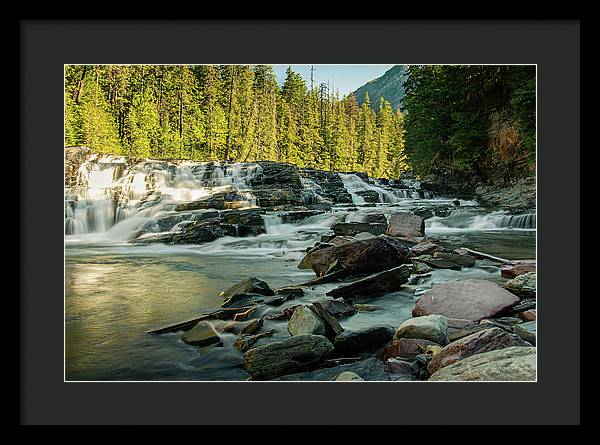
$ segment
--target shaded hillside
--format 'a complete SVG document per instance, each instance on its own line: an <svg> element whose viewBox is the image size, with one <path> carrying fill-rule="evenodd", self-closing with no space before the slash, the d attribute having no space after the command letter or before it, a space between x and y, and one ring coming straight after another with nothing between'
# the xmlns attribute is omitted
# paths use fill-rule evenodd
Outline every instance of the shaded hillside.
<svg viewBox="0 0 600 445"><path fill-rule="evenodd" d="M391 103L393 109L395 110L401 107L401 101L404 96L404 82L407 76L405 65L396 65L385 72L382 76L371 81L357 89L354 93L358 103L362 104L367 92L371 100L373 108L379 107L379 98L382 97Z"/></svg>

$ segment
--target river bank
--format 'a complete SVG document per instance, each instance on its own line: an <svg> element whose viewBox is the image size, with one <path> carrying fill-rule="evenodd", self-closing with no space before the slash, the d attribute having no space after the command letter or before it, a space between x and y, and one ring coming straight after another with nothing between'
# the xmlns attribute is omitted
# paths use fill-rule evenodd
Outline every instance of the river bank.
<svg viewBox="0 0 600 445"><path fill-rule="evenodd" d="M531 379L531 352L516 356L508 346L525 348L516 326L527 322L519 317L532 308L531 295L523 299L502 288L509 279L502 276L502 261L453 251L463 246L508 260L535 260L535 213L514 214L496 206L482 206L479 202L443 196L421 188L418 181L376 181L361 175L323 172L274 163L218 164L152 162L85 155L69 165L65 205L66 311L66 380L237 380L274 378L330 380L349 370L366 380L419 380L431 377L424 370L437 354L457 349L472 351L474 356L507 348L506 355L491 355L490 363L525 363L506 379ZM418 302L439 284L481 279L516 297L508 307L475 320L437 313L429 314L446 318L448 343L426 344L407 335L401 324L427 316L413 314ZM278 359L276 350L298 352L299 366L280 365L284 373L270 376L255 370L263 357L272 366ZM250 275L267 284L270 296L248 290L227 295L227 289ZM223 309L237 309L209 317L182 330L157 334L146 333ZM305 270L307 251L331 253L346 245L353 249ZM409 235L395 221L401 213L416 218L419 233ZM367 278L359 298L344 299L344 286ZM288 288L315 279L324 271L324 283ZM349 264L378 264L376 268L349 270ZM370 256L361 249L370 243L382 244ZM479 377L485 380L498 378L489 364L490 373ZM525 299L529 309L510 311ZM323 354L305 355L307 345ZM342 287L338 299L326 294ZM429 252L425 241L439 246ZM469 291L456 294L469 301ZM470 377L459 369L451 374ZM234 296L235 306L225 303Z"/></svg>

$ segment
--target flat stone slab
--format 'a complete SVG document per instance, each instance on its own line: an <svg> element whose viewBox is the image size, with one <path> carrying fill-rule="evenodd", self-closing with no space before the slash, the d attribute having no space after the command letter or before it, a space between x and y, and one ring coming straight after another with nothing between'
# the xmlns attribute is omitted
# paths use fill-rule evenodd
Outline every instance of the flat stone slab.
<svg viewBox="0 0 600 445"><path fill-rule="evenodd" d="M429 377L428 381L536 381L536 347L528 347L514 346L506 348L482 353L474 355L442 368Z"/></svg>
<svg viewBox="0 0 600 445"><path fill-rule="evenodd" d="M508 278L514 278L519 275L529 272L536 272L536 260L522 260L517 262L508 264L502 265L501 270L501 277Z"/></svg>
<svg viewBox="0 0 600 445"><path fill-rule="evenodd" d="M492 317L505 311L519 302L519 298L499 285L490 281L484 280L471 279L437 284L420 296L413 309L413 316L419 316L436 314L443 315L448 318L458 318L476 321L486 318Z"/></svg>
<svg viewBox="0 0 600 445"><path fill-rule="evenodd" d="M342 298L345 300L354 300L356 301L378 296L398 290L407 282L410 275L410 265L405 264L367 277L331 290L325 295L335 298Z"/></svg>
<svg viewBox="0 0 600 445"><path fill-rule="evenodd" d="M384 363L376 358L371 358L357 362L318 370L310 372L304 372L286 375L272 380L281 381L331 381L336 379L342 372L352 372L359 376L366 381L389 381L391 377L384 371Z"/></svg>
<svg viewBox="0 0 600 445"><path fill-rule="evenodd" d="M211 324L206 321L200 321L190 330L181 335L181 339L186 343L195 346L207 346L213 344L218 344L222 343L218 334Z"/></svg>

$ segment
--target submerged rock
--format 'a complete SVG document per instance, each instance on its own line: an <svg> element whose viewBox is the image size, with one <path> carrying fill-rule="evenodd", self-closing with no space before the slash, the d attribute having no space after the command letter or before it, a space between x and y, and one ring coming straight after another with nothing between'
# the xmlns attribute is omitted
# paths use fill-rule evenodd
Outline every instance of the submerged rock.
<svg viewBox="0 0 600 445"><path fill-rule="evenodd" d="M513 346L531 346L531 344L523 340L518 336L507 332L502 329L494 327L472 334L449 344L440 350L432 359L428 365L428 371L431 374L444 367L470 356L481 353Z"/></svg>
<svg viewBox="0 0 600 445"><path fill-rule="evenodd" d="M410 212L396 212L391 215L389 221L386 234L390 236L411 237L422 237L425 233L425 224L423 218Z"/></svg>
<svg viewBox="0 0 600 445"><path fill-rule="evenodd" d="M325 336L308 334L291 337L282 341L272 343L248 350L244 355L243 368L256 380L269 380L289 373L301 371L320 362L335 349Z"/></svg>
<svg viewBox="0 0 600 445"><path fill-rule="evenodd" d="M463 359L440 369L430 376L429 381L536 381L536 347L513 346L503 349L480 353Z"/></svg>
<svg viewBox="0 0 600 445"><path fill-rule="evenodd" d="M318 317L316 313L306 306L298 306L294 311L288 323L288 330L291 335L294 336L309 334L322 335L326 335L325 323Z"/></svg>
<svg viewBox="0 0 600 445"><path fill-rule="evenodd" d="M374 305L368 304L354 304L354 306L357 310L359 312L373 312L378 310L380 308L379 307Z"/></svg>
<svg viewBox="0 0 600 445"><path fill-rule="evenodd" d="M344 353L353 353L366 351L383 346L391 340L394 334L394 330L387 326L375 326L353 331L345 331L336 336L333 341L334 346L337 352Z"/></svg>
<svg viewBox="0 0 600 445"><path fill-rule="evenodd" d="M222 344L221 339L212 325L206 321L200 321L190 330L181 335L181 339L186 343L195 346L205 346L213 344Z"/></svg>
<svg viewBox="0 0 600 445"><path fill-rule="evenodd" d="M409 319L402 323L397 329L394 335L394 339L397 340L401 338L409 338L426 339L441 345L446 345L448 342L448 326L446 317L441 315L428 315L426 316L420 316Z"/></svg>
<svg viewBox="0 0 600 445"><path fill-rule="evenodd" d="M437 314L450 318L458 318L476 321L494 316L503 312L518 303L519 299L514 295L495 283L485 280L471 279L437 284L418 298L413 309L413 316Z"/></svg>
<svg viewBox="0 0 600 445"><path fill-rule="evenodd" d="M410 275L410 266L405 264L386 271L377 273L363 279L358 280L349 284L343 285L337 288L331 290L325 294L334 298L342 298L345 300L355 300L375 297L398 290L407 282Z"/></svg>
<svg viewBox="0 0 600 445"><path fill-rule="evenodd" d="M518 276L509 281L504 284L504 288L521 298L536 298L536 272L528 272Z"/></svg>

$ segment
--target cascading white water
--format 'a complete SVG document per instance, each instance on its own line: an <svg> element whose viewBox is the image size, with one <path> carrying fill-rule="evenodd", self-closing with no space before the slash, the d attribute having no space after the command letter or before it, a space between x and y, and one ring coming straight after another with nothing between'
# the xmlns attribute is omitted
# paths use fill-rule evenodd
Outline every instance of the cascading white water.
<svg viewBox="0 0 600 445"><path fill-rule="evenodd" d="M533 213L529 213L517 215L512 215L502 211L497 211L489 213L481 213L481 210L464 208L466 209L455 209L450 216L444 217L435 217L431 218L426 221L426 226L430 231L459 230L486 230L513 229L532 230L536 229L536 215Z"/></svg>
<svg viewBox="0 0 600 445"><path fill-rule="evenodd" d="M407 199L432 199L433 195L428 192L419 192L418 187L413 187L412 184L408 185L405 180L402 184L407 185L406 189L394 189L386 188L377 180L373 180L376 184L371 184L365 181L356 174L339 174L342 180L346 189L351 195L354 204L365 204L367 200L359 193L364 192L377 193L379 203L395 204Z"/></svg>
<svg viewBox="0 0 600 445"><path fill-rule="evenodd" d="M136 215L140 226L148 222L142 218L154 218L165 215L174 210L176 204L192 201L210 196L220 192L234 192L238 201L236 207L256 207L256 200L251 190L251 180L263 171L259 164L196 163L186 162L175 164L165 161L146 160L128 167L124 157L91 155L80 167L75 187L66 190L65 203L65 231L66 235L92 233L106 233L116 224L120 224ZM127 226L131 228L131 222Z"/></svg>

